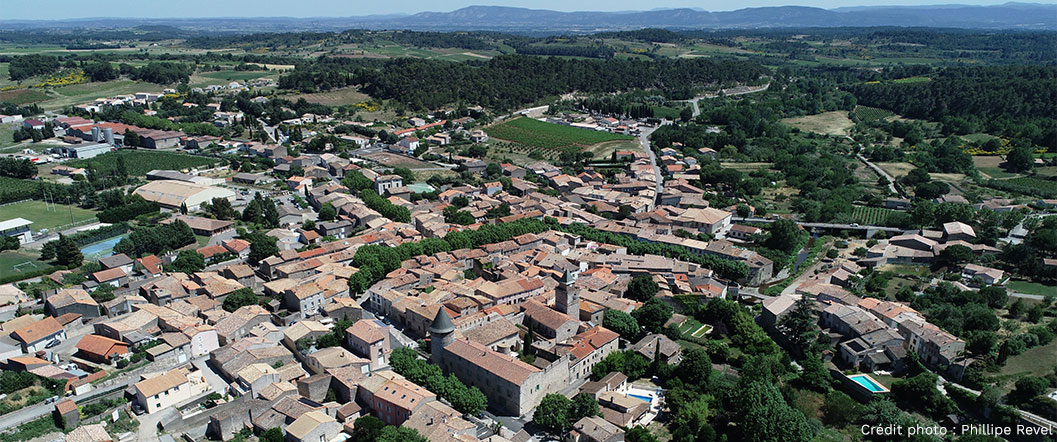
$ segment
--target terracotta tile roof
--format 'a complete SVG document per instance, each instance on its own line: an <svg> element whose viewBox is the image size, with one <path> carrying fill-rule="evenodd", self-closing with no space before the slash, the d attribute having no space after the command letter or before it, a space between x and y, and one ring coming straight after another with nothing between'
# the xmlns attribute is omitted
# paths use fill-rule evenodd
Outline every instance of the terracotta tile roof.
<svg viewBox="0 0 1057 442"><path fill-rule="evenodd" d="M129 346L121 341L119 341L103 336L91 334L85 336L77 343L76 348L84 353L95 356L103 357L107 357L115 346L121 346L126 352Z"/></svg>
<svg viewBox="0 0 1057 442"><path fill-rule="evenodd" d="M13 336L22 342L28 344L34 343L46 337L57 333L64 329L55 318L47 317L40 321L14 331Z"/></svg>
<svg viewBox="0 0 1057 442"><path fill-rule="evenodd" d="M498 353L483 345L466 339L458 339L446 346L445 350L462 359L515 385L521 385L533 374L542 370L510 356Z"/></svg>
<svg viewBox="0 0 1057 442"><path fill-rule="evenodd" d="M188 382L187 378L179 369L174 369L164 374L160 375L140 381L134 384L134 388L146 397L149 397L178 386Z"/></svg>
<svg viewBox="0 0 1057 442"><path fill-rule="evenodd" d="M92 274L94 280L101 283L121 278L127 276L124 270L119 267L100 271Z"/></svg>
<svg viewBox="0 0 1057 442"><path fill-rule="evenodd" d="M65 414L77 411L77 405L73 400L67 399L60 402L55 405L56 410L61 414Z"/></svg>
<svg viewBox="0 0 1057 442"><path fill-rule="evenodd" d="M374 343L382 340L386 337L383 334L384 324L379 324L377 320L359 320L347 329L346 331L349 335L353 336L362 341L368 343Z"/></svg>
<svg viewBox="0 0 1057 442"><path fill-rule="evenodd" d="M143 268L147 272L152 274L156 274L161 273L162 260L155 255L149 255L138 259L137 261Z"/></svg>

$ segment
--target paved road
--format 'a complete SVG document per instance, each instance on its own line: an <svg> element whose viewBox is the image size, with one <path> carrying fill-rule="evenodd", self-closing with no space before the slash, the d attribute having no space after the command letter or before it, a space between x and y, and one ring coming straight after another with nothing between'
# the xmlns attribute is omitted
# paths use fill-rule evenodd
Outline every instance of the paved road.
<svg viewBox="0 0 1057 442"><path fill-rule="evenodd" d="M762 86L752 88L748 88L748 90L735 90L735 88L726 89L722 90L725 96L732 96L760 92L769 89L769 83ZM693 113L693 117L697 117L700 113L698 102L702 99L709 98L709 99L718 97L719 93L715 93L711 94L708 94L697 96L690 100L684 100L692 105Z"/></svg>
<svg viewBox="0 0 1057 442"><path fill-rule="evenodd" d="M1048 428L1051 433L1057 432L1057 422L1054 421L1024 410L1019 409L1017 410L1024 419L1034 424L1044 428ZM945 388L946 383L970 392L978 396L983 393L980 391L974 390L967 387L947 380L942 377L938 377L937 382L937 388L943 395L947 396L948 394Z"/></svg>
<svg viewBox="0 0 1057 442"><path fill-rule="evenodd" d="M874 171L878 175L887 179L889 184L888 185L889 191L893 194L897 195L901 195L895 185L895 178L894 178L882 169L869 161L861 154L857 154L858 159L868 167ZM852 139L849 136L848 139Z"/></svg>
<svg viewBox="0 0 1057 442"><path fill-rule="evenodd" d="M804 227L832 229L855 230L872 230L883 231L902 234L904 230L898 228L867 225L831 223L809 223L797 221L797 224ZM771 223L777 220L766 218L745 218L734 216L731 221L766 223Z"/></svg>
<svg viewBox="0 0 1057 442"><path fill-rule="evenodd" d="M649 156L650 161L654 171L656 181L654 206L658 202L663 190L663 176L658 165L656 156L651 147L649 137L657 128L650 128L652 129L643 130L639 136L639 141L642 148Z"/></svg>

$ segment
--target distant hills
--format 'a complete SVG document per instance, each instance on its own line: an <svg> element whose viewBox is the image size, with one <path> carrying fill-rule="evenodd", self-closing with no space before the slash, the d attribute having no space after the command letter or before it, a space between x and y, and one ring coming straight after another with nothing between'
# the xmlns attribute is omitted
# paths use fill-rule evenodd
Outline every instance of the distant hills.
<svg viewBox="0 0 1057 442"><path fill-rule="evenodd" d="M563 32L579 33L646 28L689 29L733 29L892 26L991 29L1057 30L1057 4L1010 3L990 6L948 5L916 6L874 6L827 9L797 6L747 8L732 11L712 12L695 9L657 9L646 11L601 12L591 11L573 12L494 6L471 6L448 12L422 12L410 15L298 18L277 17L251 18L85 19L50 21L0 20L0 29L67 28L95 27L100 28L165 25L186 29L240 32L316 30L325 31L352 29L404 29L442 31L463 30L499 31L537 34Z"/></svg>

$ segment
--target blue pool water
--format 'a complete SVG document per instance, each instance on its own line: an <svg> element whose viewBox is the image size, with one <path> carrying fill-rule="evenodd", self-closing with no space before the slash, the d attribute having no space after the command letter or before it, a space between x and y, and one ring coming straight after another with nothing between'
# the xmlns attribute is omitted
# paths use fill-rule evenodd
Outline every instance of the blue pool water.
<svg viewBox="0 0 1057 442"><path fill-rule="evenodd" d="M882 392L886 390L883 387L879 385L870 378L865 375L857 375L853 376L850 376L849 379L864 387L868 390L872 392Z"/></svg>
<svg viewBox="0 0 1057 442"><path fill-rule="evenodd" d="M127 235L121 235L104 241L103 241L87 245L80 249L86 259L95 259L101 257L113 255L113 249L116 244Z"/></svg>
<svg viewBox="0 0 1057 442"><path fill-rule="evenodd" d="M640 395L632 394L628 394L628 396L637 398L638 399L642 400L649 403L652 402L652 398L649 396Z"/></svg>

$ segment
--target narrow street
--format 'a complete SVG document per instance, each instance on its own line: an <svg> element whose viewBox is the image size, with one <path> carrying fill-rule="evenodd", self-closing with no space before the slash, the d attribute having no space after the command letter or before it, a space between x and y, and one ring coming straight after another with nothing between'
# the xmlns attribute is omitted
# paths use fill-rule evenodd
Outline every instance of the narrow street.
<svg viewBox="0 0 1057 442"><path fill-rule="evenodd" d="M639 141L642 148L649 156L650 161L653 168L656 180L654 205L655 203L655 206L663 191L663 176L657 162L657 158L650 145L649 137L657 128L650 128L652 129L643 130L639 136ZM670 121L664 120L660 125L670 124Z"/></svg>

